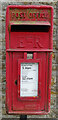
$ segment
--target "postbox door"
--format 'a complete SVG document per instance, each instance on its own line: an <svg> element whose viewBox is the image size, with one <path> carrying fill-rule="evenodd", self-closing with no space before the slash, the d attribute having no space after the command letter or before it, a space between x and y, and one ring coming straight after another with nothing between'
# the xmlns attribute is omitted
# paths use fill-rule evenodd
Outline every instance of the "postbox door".
<svg viewBox="0 0 58 120"><path fill-rule="evenodd" d="M46 68L47 70L46 65L46 53L41 53L43 54L39 53L41 52L37 53L37 56L35 62L37 60L39 64L37 65L39 65L38 74L38 98L35 97L35 96L28 98L30 97L25 98L27 97L22 97L22 100L20 96L18 98L18 91L19 89L17 88L21 86L18 86L18 80L19 80L20 83L20 78L18 79L19 75L18 72L18 59L19 61L23 61L23 63L25 63L23 51L22 53L19 52L15 53L14 51L13 56L13 90L12 97L13 95L12 102L13 100L12 104L13 103L12 107L13 105L13 110L29 110L27 111L32 110L30 111L37 110L44 110L45 102L45 78ZM15 83L16 81L17 79L17 84ZM32 63L32 60L29 61ZM27 61L28 63L28 60Z"/></svg>

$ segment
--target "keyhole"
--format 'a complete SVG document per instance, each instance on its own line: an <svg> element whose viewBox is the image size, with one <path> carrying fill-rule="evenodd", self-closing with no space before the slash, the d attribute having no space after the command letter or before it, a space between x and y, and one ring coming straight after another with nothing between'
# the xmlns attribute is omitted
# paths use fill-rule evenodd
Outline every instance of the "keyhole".
<svg viewBox="0 0 58 120"><path fill-rule="evenodd" d="M17 85L17 80L15 80L15 84Z"/></svg>

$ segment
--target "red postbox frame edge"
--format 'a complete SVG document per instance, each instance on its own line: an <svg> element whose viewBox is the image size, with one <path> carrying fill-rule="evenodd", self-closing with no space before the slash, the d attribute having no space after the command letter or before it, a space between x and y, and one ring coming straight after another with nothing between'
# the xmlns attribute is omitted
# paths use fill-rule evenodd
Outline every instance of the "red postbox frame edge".
<svg viewBox="0 0 58 120"><path fill-rule="evenodd" d="M9 110L11 111L7 112L8 113L12 115L12 114L15 115L19 114L28 115L48 115L49 112L43 111L31 111L33 112L27 111L15 111Z"/></svg>
<svg viewBox="0 0 58 120"><path fill-rule="evenodd" d="M7 9L10 8L49 8L53 9L53 7L49 5L8 5Z"/></svg>

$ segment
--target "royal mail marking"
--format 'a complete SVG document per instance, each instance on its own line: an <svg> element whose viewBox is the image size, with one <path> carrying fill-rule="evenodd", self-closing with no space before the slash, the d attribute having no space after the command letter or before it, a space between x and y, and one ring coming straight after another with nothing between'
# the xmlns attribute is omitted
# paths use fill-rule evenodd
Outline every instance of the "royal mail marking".
<svg viewBox="0 0 58 120"><path fill-rule="evenodd" d="M27 97L38 96L38 63L21 63L21 73L20 86L20 96L23 97Z"/></svg>
<svg viewBox="0 0 58 120"><path fill-rule="evenodd" d="M24 36L19 36L15 39L17 39L17 48L26 48L29 44L32 49L32 45L33 47L34 48L39 48L37 47L43 48L43 45L42 45L40 40L40 36L32 35L26 35L26 37ZM24 41L24 39L26 41L26 45Z"/></svg>
<svg viewBox="0 0 58 120"><path fill-rule="evenodd" d="M45 20L49 20L50 22L49 18L50 20L51 14L50 10L40 9L42 10L34 9L10 9L10 19L16 21L14 20L18 21L16 20L21 21L21 20L26 21L31 21L29 20L33 21L34 19L34 21L43 20L44 19Z"/></svg>

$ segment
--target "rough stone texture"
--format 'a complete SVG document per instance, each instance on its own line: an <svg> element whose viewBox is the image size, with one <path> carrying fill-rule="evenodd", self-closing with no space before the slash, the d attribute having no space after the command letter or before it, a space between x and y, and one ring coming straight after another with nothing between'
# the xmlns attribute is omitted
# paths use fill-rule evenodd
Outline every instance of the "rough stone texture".
<svg viewBox="0 0 58 120"><path fill-rule="evenodd" d="M0 20L0 120L2 117L2 23L1 19ZM0 18L1 18L1 4L0 5Z"/></svg>
<svg viewBox="0 0 58 120"><path fill-rule="evenodd" d="M57 94L58 92L58 1L56 7L57 7L56 12L56 20L57 24L56 31L57 35L56 36L56 64L57 62L56 71L57 69L56 74L56 81L57 79L56 84L56 88ZM56 96L56 100L57 106L56 104L56 109L58 109L58 94ZM58 119L58 114L56 112L56 116Z"/></svg>
<svg viewBox="0 0 58 120"><path fill-rule="evenodd" d="M47 3L43 2L24 2L18 3L20 2L16 3L18 2L10 2L9 3L7 2L8 3L4 2L1 3L2 9L2 14L1 14L0 15L0 23L2 19L2 35L1 33L1 29L0 32L0 64L1 62L0 67L0 87L2 83L2 114L1 112L0 112L2 115L2 117L7 118L14 118L12 117L17 118L19 118L19 115L14 115L16 116L10 115L9 116L6 112L5 103L5 93L6 87L5 89L6 81L6 67L5 63L6 59L5 44L5 21L6 9L7 5L15 4L22 5L28 5L26 4L31 5L49 5L53 6L54 10L54 16L53 23L54 21L53 32L53 51L52 58L53 56L52 65L52 74L51 89L51 110L49 114L47 115L36 115L38 116L34 115L30 116L32 115L28 115L28 118L56 118L57 111L56 106L56 92L57 94L56 87L56 69L57 67L56 60L58 60L58 57L56 53L56 49L58 49L58 46L56 44L56 28L57 24L56 19L56 8L57 2L55 1L50 3L46 2ZM0 6L0 13L1 13L1 8ZM57 16L57 20L58 22L58 18ZM1 81L2 78L2 82ZM1 98L0 100L1 102ZM1 114L0 116L1 118ZM58 64L58 61L57 62Z"/></svg>

